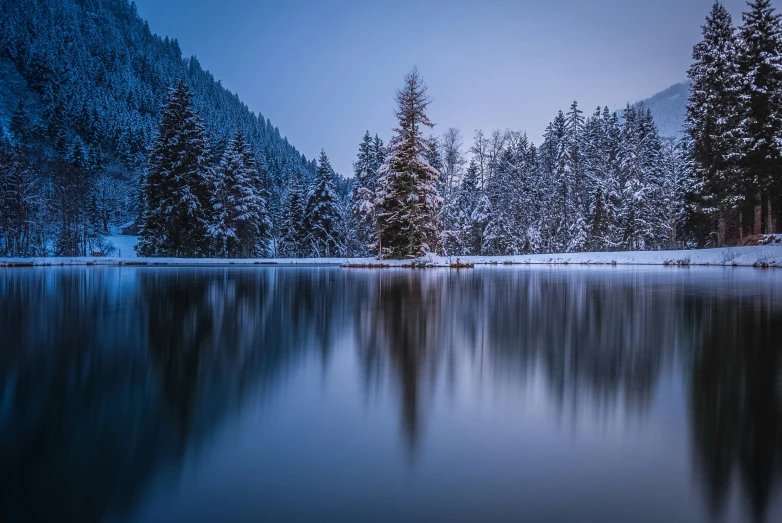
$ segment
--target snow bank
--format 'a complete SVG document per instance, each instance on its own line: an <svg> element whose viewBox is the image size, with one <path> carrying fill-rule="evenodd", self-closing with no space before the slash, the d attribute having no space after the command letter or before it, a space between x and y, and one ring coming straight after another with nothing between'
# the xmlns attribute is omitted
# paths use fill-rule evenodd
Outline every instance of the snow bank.
<svg viewBox="0 0 782 523"><path fill-rule="evenodd" d="M760 246L695 250L627 252L552 254L509 256L477 256L447 257L431 255L413 260L379 260L372 258L262 259L192 259L170 258L126 258L123 247L123 257L100 257L0 258L0 266L39 266L84 265L112 266L123 265L133 266L156 265L309 265L359 267L452 267L458 263L462 266L525 265L530 264L582 264L625 265L734 266L782 267L782 241Z"/></svg>

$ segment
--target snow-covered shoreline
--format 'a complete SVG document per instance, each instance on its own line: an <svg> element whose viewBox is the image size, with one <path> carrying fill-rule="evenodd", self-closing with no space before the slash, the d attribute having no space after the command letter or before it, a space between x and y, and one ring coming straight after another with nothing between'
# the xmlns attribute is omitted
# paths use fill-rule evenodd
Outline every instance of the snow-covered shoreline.
<svg viewBox="0 0 782 523"><path fill-rule="evenodd" d="M463 266L532 265L649 265L708 266L777 267L782 267L782 243L773 245L694 250L551 254L508 256L476 256L450 257L431 255L413 260L378 260L374 258L264 259L200 259L152 258L80 257L16 258L0 258L0 267L87 266L205 266L337 266L361 268L426 267L453 267L457 262Z"/></svg>

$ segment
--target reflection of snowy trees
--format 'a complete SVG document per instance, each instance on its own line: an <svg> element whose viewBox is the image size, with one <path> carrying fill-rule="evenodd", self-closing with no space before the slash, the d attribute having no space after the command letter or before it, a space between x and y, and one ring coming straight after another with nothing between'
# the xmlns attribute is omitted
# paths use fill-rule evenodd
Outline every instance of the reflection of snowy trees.
<svg viewBox="0 0 782 523"><path fill-rule="evenodd" d="M0 519L10 521L77 520L87 522L125 514L135 507L153 478L162 471L179 468L186 453L197 450L248 397L272 387L309 345L327 350L335 319L343 316L345 297L336 291L338 271L311 274L305 271L199 269L155 270L135 269L50 271L4 273L0 279L0 293L4 302L0 322L5 344L0 356L0 459L5 474L0 481Z"/></svg>
<svg viewBox="0 0 782 523"><path fill-rule="evenodd" d="M578 419L579 412L589 408L601 412L618 408L644 416L664 369L676 370L680 361L689 390L696 468L714 512L718 514L734 476L739 479L756 521L762 519L782 470L782 349L773 328L782 324L782 301L741 283L727 285L718 301L683 278L655 273L615 273L607 277L605 271L585 272L561 268L464 273L388 272L370 280L369 300L357 305L357 339L369 380L377 379L386 368L401 391L404 428L410 444L415 445L426 417L427 393L433 394L436 379L457 379L450 366L461 363L490 372L496 383L524 382L542 371L551 400Z"/></svg>
<svg viewBox="0 0 782 523"><path fill-rule="evenodd" d="M743 495L755 521L763 521L768 505L779 482L782 469L782 349L778 330L782 324L782 306L767 298L756 296L741 308L729 299L715 300L707 309L690 302L690 309L697 318L693 333L694 341L693 362L691 366L690 410L695 465L703 480L706 498L714 514L718 515L722 510L735 479L739 479Z"/></svg>
<svg viewBox="0 0 782 523"><path fill-rule="evenodd" d="M461 271L197 268L162 269L81 269L6 271L0 279L0 325L5 349L0 352L0 463L6 473L0 481L0 519L51 520L54 514L90 522L130 512L160 471L180 469L185 453L200 449L227 418L253 396L272 390L309 353L327 363L346 333L352 333L355 347L367 393L388 387L399 399L401 433L412 452L417 448L436 394L457 386L470 372L496 387L542 380L550 402L578 422L599 412L616 411L646 416L662 375L682 369L688 395L695 466L713 511L718 513L734 479L738 479L756 518L761 520L782 470L782 408L780 348L772 330L782 323L782 305L776 295L739 284L716 295L692 284L683 272L532 269Z"/></svg>

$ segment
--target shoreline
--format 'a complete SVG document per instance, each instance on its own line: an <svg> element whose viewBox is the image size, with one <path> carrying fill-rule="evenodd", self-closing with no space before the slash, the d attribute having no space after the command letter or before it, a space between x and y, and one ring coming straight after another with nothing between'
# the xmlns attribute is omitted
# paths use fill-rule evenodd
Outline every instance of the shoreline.
<svg viewBox="0 0 782 523"><path fill-rule="evenodd" d="M782 244L712 249L668 251L631 251L596 253L545 254L510 256L442 256L430 255L415 259L401 260L380 260L373 258L330 258L308 259L283 258L277 259L227 259L207 258L203 259L88 257L11 258L0 258L0 268L82 266L126 266L130 267L197 266L335 266L347 268L444 268L467 269L477 267L485 267L531 265L590 265L613 266L675 266L679 267L704 266L772 268L782 268Z"/></svg>

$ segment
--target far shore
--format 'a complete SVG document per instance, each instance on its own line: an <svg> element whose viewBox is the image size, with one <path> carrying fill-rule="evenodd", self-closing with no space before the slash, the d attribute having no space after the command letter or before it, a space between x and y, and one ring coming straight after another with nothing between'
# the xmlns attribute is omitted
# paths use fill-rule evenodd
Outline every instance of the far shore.
<svg viewBox="0 0 782 523"><path fill-rule="evenodd" d="M0 258L0 267L95 266L339 266L349 268L470 268L478 266L549 265L677 266L681 267L698 266L722 266L775 268L782 267L782 241L767 245L694 250L656 251L637 251L594 253L544 254L509 256L445 256L429 255L414 259L392 260L369 258L325 258L235 259L133 258L105 257L54 257L32 258Z"/></svg>

